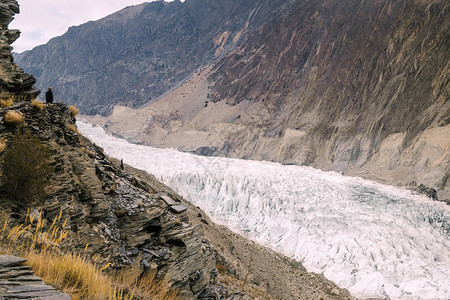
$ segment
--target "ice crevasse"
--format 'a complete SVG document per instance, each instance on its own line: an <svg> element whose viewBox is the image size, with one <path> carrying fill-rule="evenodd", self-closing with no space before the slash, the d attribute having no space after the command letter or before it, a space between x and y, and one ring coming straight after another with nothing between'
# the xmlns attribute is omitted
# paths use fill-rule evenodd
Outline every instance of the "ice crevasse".
<svg viewBox="0 0 450 300"><path fill-rule="evenodd" d="M444 203L435 202L404 189L380 184L359 178L348 177L332 172L326 172L307 167L281 165L276 163L212 157L203 157L177 151L173 149L160 149L131 144L124 140L108 135L100 128L78 121L78 127L82 133L104 149L108 155L121 159L131 166L148 171L193 203L201 208L215 221L274 250L298 260L310 271L323 274L340 286L348 289L353 296L361 298L416 299L450 299L450 208Z"/></svg>

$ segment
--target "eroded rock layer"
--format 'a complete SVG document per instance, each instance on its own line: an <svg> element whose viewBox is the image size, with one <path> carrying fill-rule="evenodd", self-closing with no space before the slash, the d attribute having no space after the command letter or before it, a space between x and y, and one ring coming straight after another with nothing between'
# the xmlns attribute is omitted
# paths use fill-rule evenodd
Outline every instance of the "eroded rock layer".
<svg viewBox="0 0 450 300"><path fill-rule="evenodd" d="M36 83L36 79L32 75L25 73L23 69L21 69L14 63L11 44L20 36L20 31L16 29L11 31L8 27L9 23L13 20L13 16L19 12L19 3L15 0L8 0L0 2L0 89L1 87L0 94L3 97L8 97L9 93L24 92L29 97L35 97L39 94L39 90L31 86Z"/></svg>
<svg viewBox="0 0 450 300"><path fill-rule="evenodd" d="M22 102L0 111L0 120L4 120L4 115L11 110L22 113L25 117L26 126L34 136L38 137L51 152L51 165L55 171L45 189L46 195L45 200L28 203L21 203L10 199L5 191L0 176L0 196L3 209L8 212L15 212L10 219L11 224L24 224L28 208L31 214L37 215L42 212L49 225L62 211L62 219L68 219L64 229L69 230L69 236L62 248L73 251L84 251L90 257L96 256L96 262L103 266L110 264L112 269L122 269L129 273L128 278L138 277L145 271L154 273L158 280L167 280L172 287L178 289L185 298L196 298L204 289L215 282L216 273L213 249L203 237L201 227L189 224L186 209L174 195L159 193L109 161L100 149L78 134L74 126L74 118L65 104L50 104L42 111L35 110L29 103ZM10 140L17 128L0 122L0 138Z"/></svg>

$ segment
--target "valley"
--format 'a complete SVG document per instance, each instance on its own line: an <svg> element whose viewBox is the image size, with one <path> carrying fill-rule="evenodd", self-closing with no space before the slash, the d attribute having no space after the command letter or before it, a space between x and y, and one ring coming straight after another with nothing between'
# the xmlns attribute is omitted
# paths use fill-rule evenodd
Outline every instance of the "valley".
<svg viewBox="0 0 450 300"><path fill-rule="evenodd" d="M12 44L20 35L19 30L9 29L8 24L19 11L17 0L4 0L0 6L0 180L1 218L13 225L24 224L29 216L44 215L47 230L56 215L67 219L62 226L71 241L60 242L61 252L82 253L109 275L119 270L134 283L149 274L184 299L384 299L449 299L450 219L450 2L445 0L358 1L354 0L217 0L154 1L127 7L102 19L71 27L65 34L23 53L12 53ZM6 168L11 153L21 154L10 146L21 133L29 134L50 153L46 161L51 172L36 193L20 194L12 190ZM45 105L42 92L52 85L55 102ZM32 223L19 234L17 241L28 240ZM25 193L30 185L21 183Z"/></svg>

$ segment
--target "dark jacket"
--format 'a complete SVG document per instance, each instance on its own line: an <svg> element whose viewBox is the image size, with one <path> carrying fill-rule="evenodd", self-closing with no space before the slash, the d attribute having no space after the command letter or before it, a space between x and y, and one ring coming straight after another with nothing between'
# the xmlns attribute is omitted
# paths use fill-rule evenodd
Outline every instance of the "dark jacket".
<svg viewBox="0 0 450 300"><path fill-rule="evenodd" d="M52 90L48 90L45 95L46 101L46 103L53 103L53 95Z"/></svg>

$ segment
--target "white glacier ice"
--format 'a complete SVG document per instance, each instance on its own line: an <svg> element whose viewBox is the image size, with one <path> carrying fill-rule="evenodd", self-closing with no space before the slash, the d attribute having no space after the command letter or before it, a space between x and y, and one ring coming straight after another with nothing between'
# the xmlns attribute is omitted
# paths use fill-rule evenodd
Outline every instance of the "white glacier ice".
<svg viewBox="0 0 450 300"><path fill-rule="evenodd" d="M269 162L197 156L172 149L160 149L131 144L124 140L110 136L101 129L82 122L77 122L80 131L98 145L102 147L108 155L123 159L125 163L153 174L187 199L204 210L213 220L260 243L301 262L310 271L323 274L340 286L348 289L353 296L360 298L409 299L450 299L450 208L444 203L435 202L404 189L380 184L359 178L348 177L332 172L326 172L307 167L287 166Z"/></svg>

